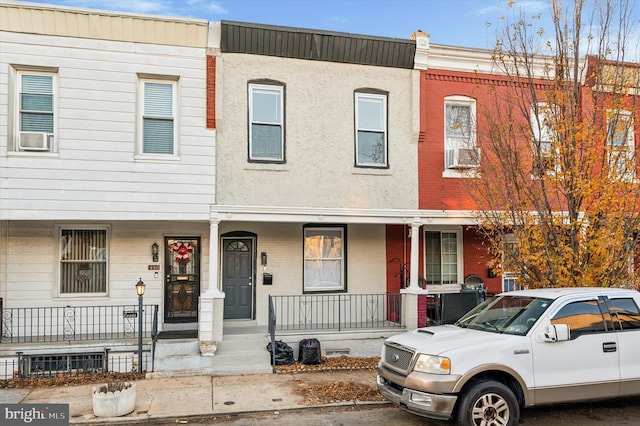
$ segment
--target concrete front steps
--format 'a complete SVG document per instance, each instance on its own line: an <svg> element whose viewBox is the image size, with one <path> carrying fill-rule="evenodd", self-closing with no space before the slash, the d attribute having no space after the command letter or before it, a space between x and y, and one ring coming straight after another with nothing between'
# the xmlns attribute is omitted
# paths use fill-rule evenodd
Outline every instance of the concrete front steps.
<svg viewBox="0 0 640 426"><path fill-rule="evenodd" d="M200 356L198 338L182 339L159 339L156 344L153 369L154 371L147 374L148 377L178 377L200 375L229 375L273 373L270 363L270 355L266 348L269 341L268 334L265 327L256 327L254 321L236 323L228 328L225 323L224 340L217 343L217 349L214 356Z"/></svg>

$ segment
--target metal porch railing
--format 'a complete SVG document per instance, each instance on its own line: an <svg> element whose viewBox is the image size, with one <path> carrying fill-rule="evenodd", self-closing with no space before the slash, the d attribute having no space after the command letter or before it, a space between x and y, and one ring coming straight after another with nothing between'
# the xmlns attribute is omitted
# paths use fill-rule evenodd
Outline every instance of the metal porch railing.
<svg viewBox="0 0 640 426"><path fill-rule="evenodd" d="M157 317L158 305L143 305L143 314L142 330L138 330L138 305L114 305L110 306L74 306L52 307L14 308L4 308L1 312L2 322L0 343L32 343L104 340L135 339L141 331L144 338L151 338L157 331Z"/></svg>
<svg viewBox="0 0 640 426"><path fill-rule="evenodd" d="M279 296L269 296L270 313L269 322L270 332L272 327L274 331L309 331L313 330L340 331L347 331L373 329L402 329L401 318L401 293L387 293L385 294L334 294Z"/></svg>

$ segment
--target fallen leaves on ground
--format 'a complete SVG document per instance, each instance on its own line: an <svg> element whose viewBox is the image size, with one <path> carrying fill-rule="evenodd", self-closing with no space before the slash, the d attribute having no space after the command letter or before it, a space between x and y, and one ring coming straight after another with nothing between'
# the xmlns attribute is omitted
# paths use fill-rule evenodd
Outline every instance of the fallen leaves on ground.
<svg viewBox="0 0 640 426"><path fill-rule="evenodd" d="M99 384L111 382L118 382L140 380L136 372L128 373L104 373L92 374L84 373L64 374L60 373L50 377L27 377L23 378L17 377L10 379L6 382L6 388L30 388L59 387L92 384Z"/></svg>
<svg viewBox="0 0 640 426"><path fill-rule="evenodd" d="M335 381L319 384L299 383L296 387L296 392L304 397L305 403L311 405L332 403L348 401L386 401L378 392L374 386L354 382Z"/></svg>
<svg viewBox="0 0 640 426"><path fill-rule="evenodd" d="M343 355L338 357L321 357L322 363L320 364L304 364L297 362L291 365L279 365L275 366L276 373L291 373L302 372L350 370L375 369L377 366L380 359L379 357L351 357Z"/></svg>
<svg viewBox="0 0 640 426"><path fill-rule="evenodd" d="M386 401L378 392L376 386L348 381L333 381L325 383L298 383L295 392L304 397L304 402L309 405L325 404L348 401ZM322 364L303 364L296 362L291 365L276 366L276 373L300 373L354 370L372 370L376 368L380 359L379 357L350 357L345 355L337 357L321 357Z"/></svg>

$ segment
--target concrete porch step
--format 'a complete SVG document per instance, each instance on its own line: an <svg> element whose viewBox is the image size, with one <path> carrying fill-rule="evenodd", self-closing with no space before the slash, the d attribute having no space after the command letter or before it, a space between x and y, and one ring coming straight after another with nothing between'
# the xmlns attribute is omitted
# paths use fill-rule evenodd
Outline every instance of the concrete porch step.
<svg viewBox="0 0 640 426"><path fill-rule="evenodd" d="M238 333L232 333L224 335L224 341L218 342L216 352L213 357L204 357L200 355L199 341L195 339L180 339L160 340L156 342L154 361L154 371L149 376L156 377L174 377L200 375L219 375L258 374L271 373L270 355L266 348L269 339L265 331L254 328L247 328Z"/></svg>

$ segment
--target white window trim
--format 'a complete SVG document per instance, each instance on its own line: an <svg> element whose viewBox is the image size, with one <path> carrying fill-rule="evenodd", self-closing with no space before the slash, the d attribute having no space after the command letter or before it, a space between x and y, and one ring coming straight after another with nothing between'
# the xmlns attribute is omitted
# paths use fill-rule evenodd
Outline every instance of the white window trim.
<svg viewBox="0 0 640 426"><path fill-rule="evenodd" d="M548 142L550 147L552 143L551 134L554 131L543 123L552 112L553 114L554 106L550 106L548 102L541 102L537 104L538 115L534 107L532 104L530 115L530 123L533 133L534 141L543 142ZM559 157L560 153L557 147L555 153L556 158L554 161L554 168L546 171L545 174L552 176L557 175L560 171ZM546 129L550 136L549 140L542 140L543 132ZM532 175L532 179L537 179L541 176L537 176L534 172ZM532 155L535 155L535 147L532 143Z"/></svg>
<svg viewBox="0 0 640 426"><path fill-rule="evenodd" d="M460 284L464 283L464 255L463 232L462 226L431 226L427 227L425 226L423 230L423 236L422 240L423 250L423 269L422 276L427 277L427 258L426 235L427 232L437 232L456 233L456 245L457 267L457 284ZM440 285L438 284L429 284L432 285Z"/></svg>
<svg viewBox="0 0 640 426"><path fill-rule="evenodd" d="M478 177L477 169L449 169L446 165L446 153L447 149L453 149L448 142L447 137L447 105L461 105L470 107L470 139L468 143L469 147L477 147L477 100L471 97L460 95L452 95L444 97L443 110L443 143L444 147L443 160L444 169L442 173L442 177L449 178L459 178Z"/></svg>
<svg viewBox="0 0 640 426"><path fill-rule="evenodd" d="M249 124L248 129L249 161L280 163L285 163L285 129L284 106L285 102L284 93L284 85L278 84L271 84L249 83L248 89L249 93L248 99L249 105ZM279 125L281 129L280 146L281 158L259 157L253 155L253 126L254 122L257 124L264 124ZM257 89L276 92L280 95L280 109L279 113L280 119L280 123L271 123L254 121L253 116L254 109L253 102L253 91Z"/></svg>
<svg viewBox="0 0 640 426"><path fill-rule="evenodd" d="M355 165L358 167L367 167L384 168L388 167L388 95L375 93L361 92L355 92ZM358 163L359 143L359 130L366 131L382 132L384 136L383 141L384 160L380 163ZM371 99L382 100L383 104L382 130L378 129L373 129L361 128L359 122L359 108L361 99Z"/></svg>
<svg viewBox="0 0 640 426"><path fill-rule="evenodd" d="M55 279L56 287L54 292L57 299L65 299L98 298L108 297L110 292L110 250L111 226L106 224L64 224L55 226L56 234L55 243L57 247L55 251L56 255L55 259L55 271L56 277ZM105 276L106 284L106 291L98 293L61 293L61 286L60 278L61 270L61 242L60 244L62 230L106 230L106 266L105 264L106 272Z"/></svg>
<svg viewBox="0 0 640 426"><path fill-rule="evenodd" d="M179 128L178 99L179 94L178 89L178 77L168 76L160 76L138 75L138 99L137 122L137 129L138 135L137 139L136 160L159 160L163 161L172 160L179 160ZM173 154L144 153L144 114L145 96L144 85L146 82L164 84L170 84L172 87L172 106L173 128Z"/></svg>
<svg viewBox="0 0 640 426"><path fill-rule="evenodd" d="M610 149L612 145L610 138L610 117L617 116L619 121L623 117L627 117L630 121L629 129L627 134L627 138L625 142L625 146L629 155L633 158L634 168L632 171L628 171L626 175L620 178L626 181L634 181L638 178L636 170L637 166L637 160L635 142L635 118L632 112L628 110L618 109L607 109L606 112L607 147Z"/></svg>
<svg viewBox="0 0 640 426"><path fill-rule="evenodd" d="M59 130L58 121L59 113L58 100L59 96L58 81L58 69L49 67L16 66L11 68L14 75L14 82L12 94L13 100L13 106L12 135L11 153L16 154L32 156L57 156L58 147L57 138ZM49 150L45 151L28 151L19 149L20 127L20 108L22 80L22 75L46 75L52 77L52 92L53 102L52 106L53 112L53 133L49 137Z"/></svg>

